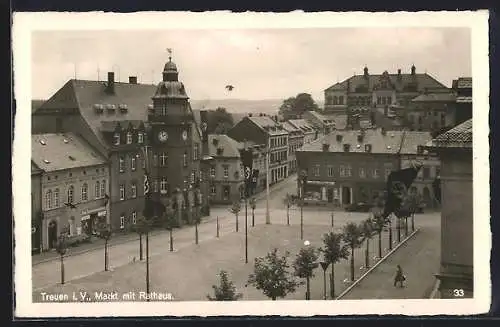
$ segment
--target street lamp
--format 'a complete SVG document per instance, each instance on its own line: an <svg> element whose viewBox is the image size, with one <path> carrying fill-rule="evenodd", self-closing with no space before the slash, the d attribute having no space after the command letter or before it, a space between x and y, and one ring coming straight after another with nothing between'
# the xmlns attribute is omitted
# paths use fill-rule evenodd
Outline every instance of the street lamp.
<svg viewBox="0 0 500 327"><path fill-rule="evenodd" d="M326 271L329 266L330 263L326 261L321 261L320 264L323 270L324 282L324 300L328 299L327 298L326 287L327 287L326 280Z"/></svg>
<svg viewBox="0 0 500 327"><path fill-rule="evenodd" d="M61 284L65 284L64 265L64 256L67 251L67 245L66 238L65 234L61 234L58 241L57 246L57 252L58 252L60 256L61 272Z"/></svg>
<svg viewBox="0 0 500 327"><path fill-rule="evenodd" d="M306 300L310 300L310 277L308 273L306 276ZM304 240L304 246L307 247L311 244L310 243L307 239L305 242Z"/></svg>

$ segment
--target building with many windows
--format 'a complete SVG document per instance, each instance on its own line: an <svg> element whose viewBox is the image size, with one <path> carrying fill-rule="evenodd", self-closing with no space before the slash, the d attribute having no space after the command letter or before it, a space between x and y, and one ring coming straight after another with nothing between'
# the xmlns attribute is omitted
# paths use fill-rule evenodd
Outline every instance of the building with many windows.
<svg viewBox="0 0 500 327"><path fill-rule="evenodd" d="M31 235L32 253L39 253L42 248L42 237L41 239L42 231L42 194L41 187L42 171L32 160L31 165Z"/></svg>
<svg viewBox="0 0 500 327"><path fill-rule="evenodd" d="M472 118L472 77L461 77L452 82L452 87L456 93L456 104L455 121L455 125L460 124Z"/></svg>
<svg viewBox="0 0 500 327"><path fill-rule="evenodd" d="M60 234L64 233L68 235L70 239L85 234L90 236L96 233L101 223L109 224L109 216L108 196L109 192L109 170L105 159L85 141L74 133L63 133L59 134L38 134L32 135L32 163L41 170L41 183L40 187L42 202L42 218L40 224L41 238L40 242L43 250L54 248Z"/></svg>
<svg viewBox="0 0 500 327"><path fill-rule="evenodd" d="M278 182L282 180L288 176L288 131L283 127L283 123L277 121L277 120L265 115L258 116L246 117L239 121L227 134L230 137L239 142L247 141L260 148L269 146L269 168L270 184Z"/></svg>
<svg viewBox="0 0 500 327"><path fill-rule="evenodd" d="M456 298L457 295L468 298L472 297L474 288L473 273L473 229L473 168L472 119L469 119L446 132L438 136L428 143L426 149L438 155L441 162L440 180L441 180L441 261L439 272L436 277L440 280L440 298ZM458 290L459 294L454 294Z"/></svg>
<svg viewBox="0 0 500 327"><path fill-rule="evenodd" d="M288 172L289 174L297 172L297 166L295 154L296 150L303 146L304 142L304 134L301 129L296 127L292 124L287 121L283 122L283 126L288 133Z"/></svg>
<svg viewBox="0 0 500 327"><path fill-rule="evenodd" d="M309 143L313 141L319 137L319 132L317 132L315 128L311 125L304 119L291 119L293 120L288 120L287 122L298 129L300 129L302 133L304 136L303 142L301 143L305 144Z"/></svg>

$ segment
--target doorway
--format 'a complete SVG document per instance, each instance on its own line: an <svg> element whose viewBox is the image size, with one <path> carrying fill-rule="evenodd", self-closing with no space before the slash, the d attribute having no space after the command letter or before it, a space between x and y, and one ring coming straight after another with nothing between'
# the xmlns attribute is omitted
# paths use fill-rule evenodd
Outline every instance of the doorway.
<svg viewBox="0 0 500 327"><path fill-rule="evenodd" d="M329 203L332 203L334 198L334 193L333 188L329 188L327 192L327 199Z"/></svg>
<svg viewBox="0 0 500 327"><path fill-rule="evenodd" d="M342 203L343 205L347 205L351 204L351 192L349 187L344 187L346 186L342 187Z"/></svg>
<svg viewBox="0 0 500 327"><path fill-rule="evenodd" d="M49 223L48 228L48 241L49 249L52 249L56 247L57 245L58 236L57 235L57 222L53 220Z"/></svg>

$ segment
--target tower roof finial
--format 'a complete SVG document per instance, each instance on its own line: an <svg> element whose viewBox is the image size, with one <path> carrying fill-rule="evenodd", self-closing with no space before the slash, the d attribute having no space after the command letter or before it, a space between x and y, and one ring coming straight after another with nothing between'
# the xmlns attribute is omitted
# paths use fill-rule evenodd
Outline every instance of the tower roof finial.
<svg viewBox="0 0 500 327"><path fill-rule="evenodd" d="M169 55L169 61L171 61L172 57L172 48L167 48L167 51Z"/></svg>

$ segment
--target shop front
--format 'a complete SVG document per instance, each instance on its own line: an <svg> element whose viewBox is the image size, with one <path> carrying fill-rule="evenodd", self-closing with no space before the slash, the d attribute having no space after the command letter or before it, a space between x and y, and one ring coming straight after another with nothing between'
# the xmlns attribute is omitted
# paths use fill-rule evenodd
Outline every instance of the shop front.
<svg viewBox="0 0 500 327"><path fill-rule="evenodd" d="M92 236L98 235L99 227L107 224L107 212L106 207L98 207L100 208L82 210L80 219L81 223L81 227L77 227L77 234L80 234L82 232L88 235L94 235Z"/></svg>

